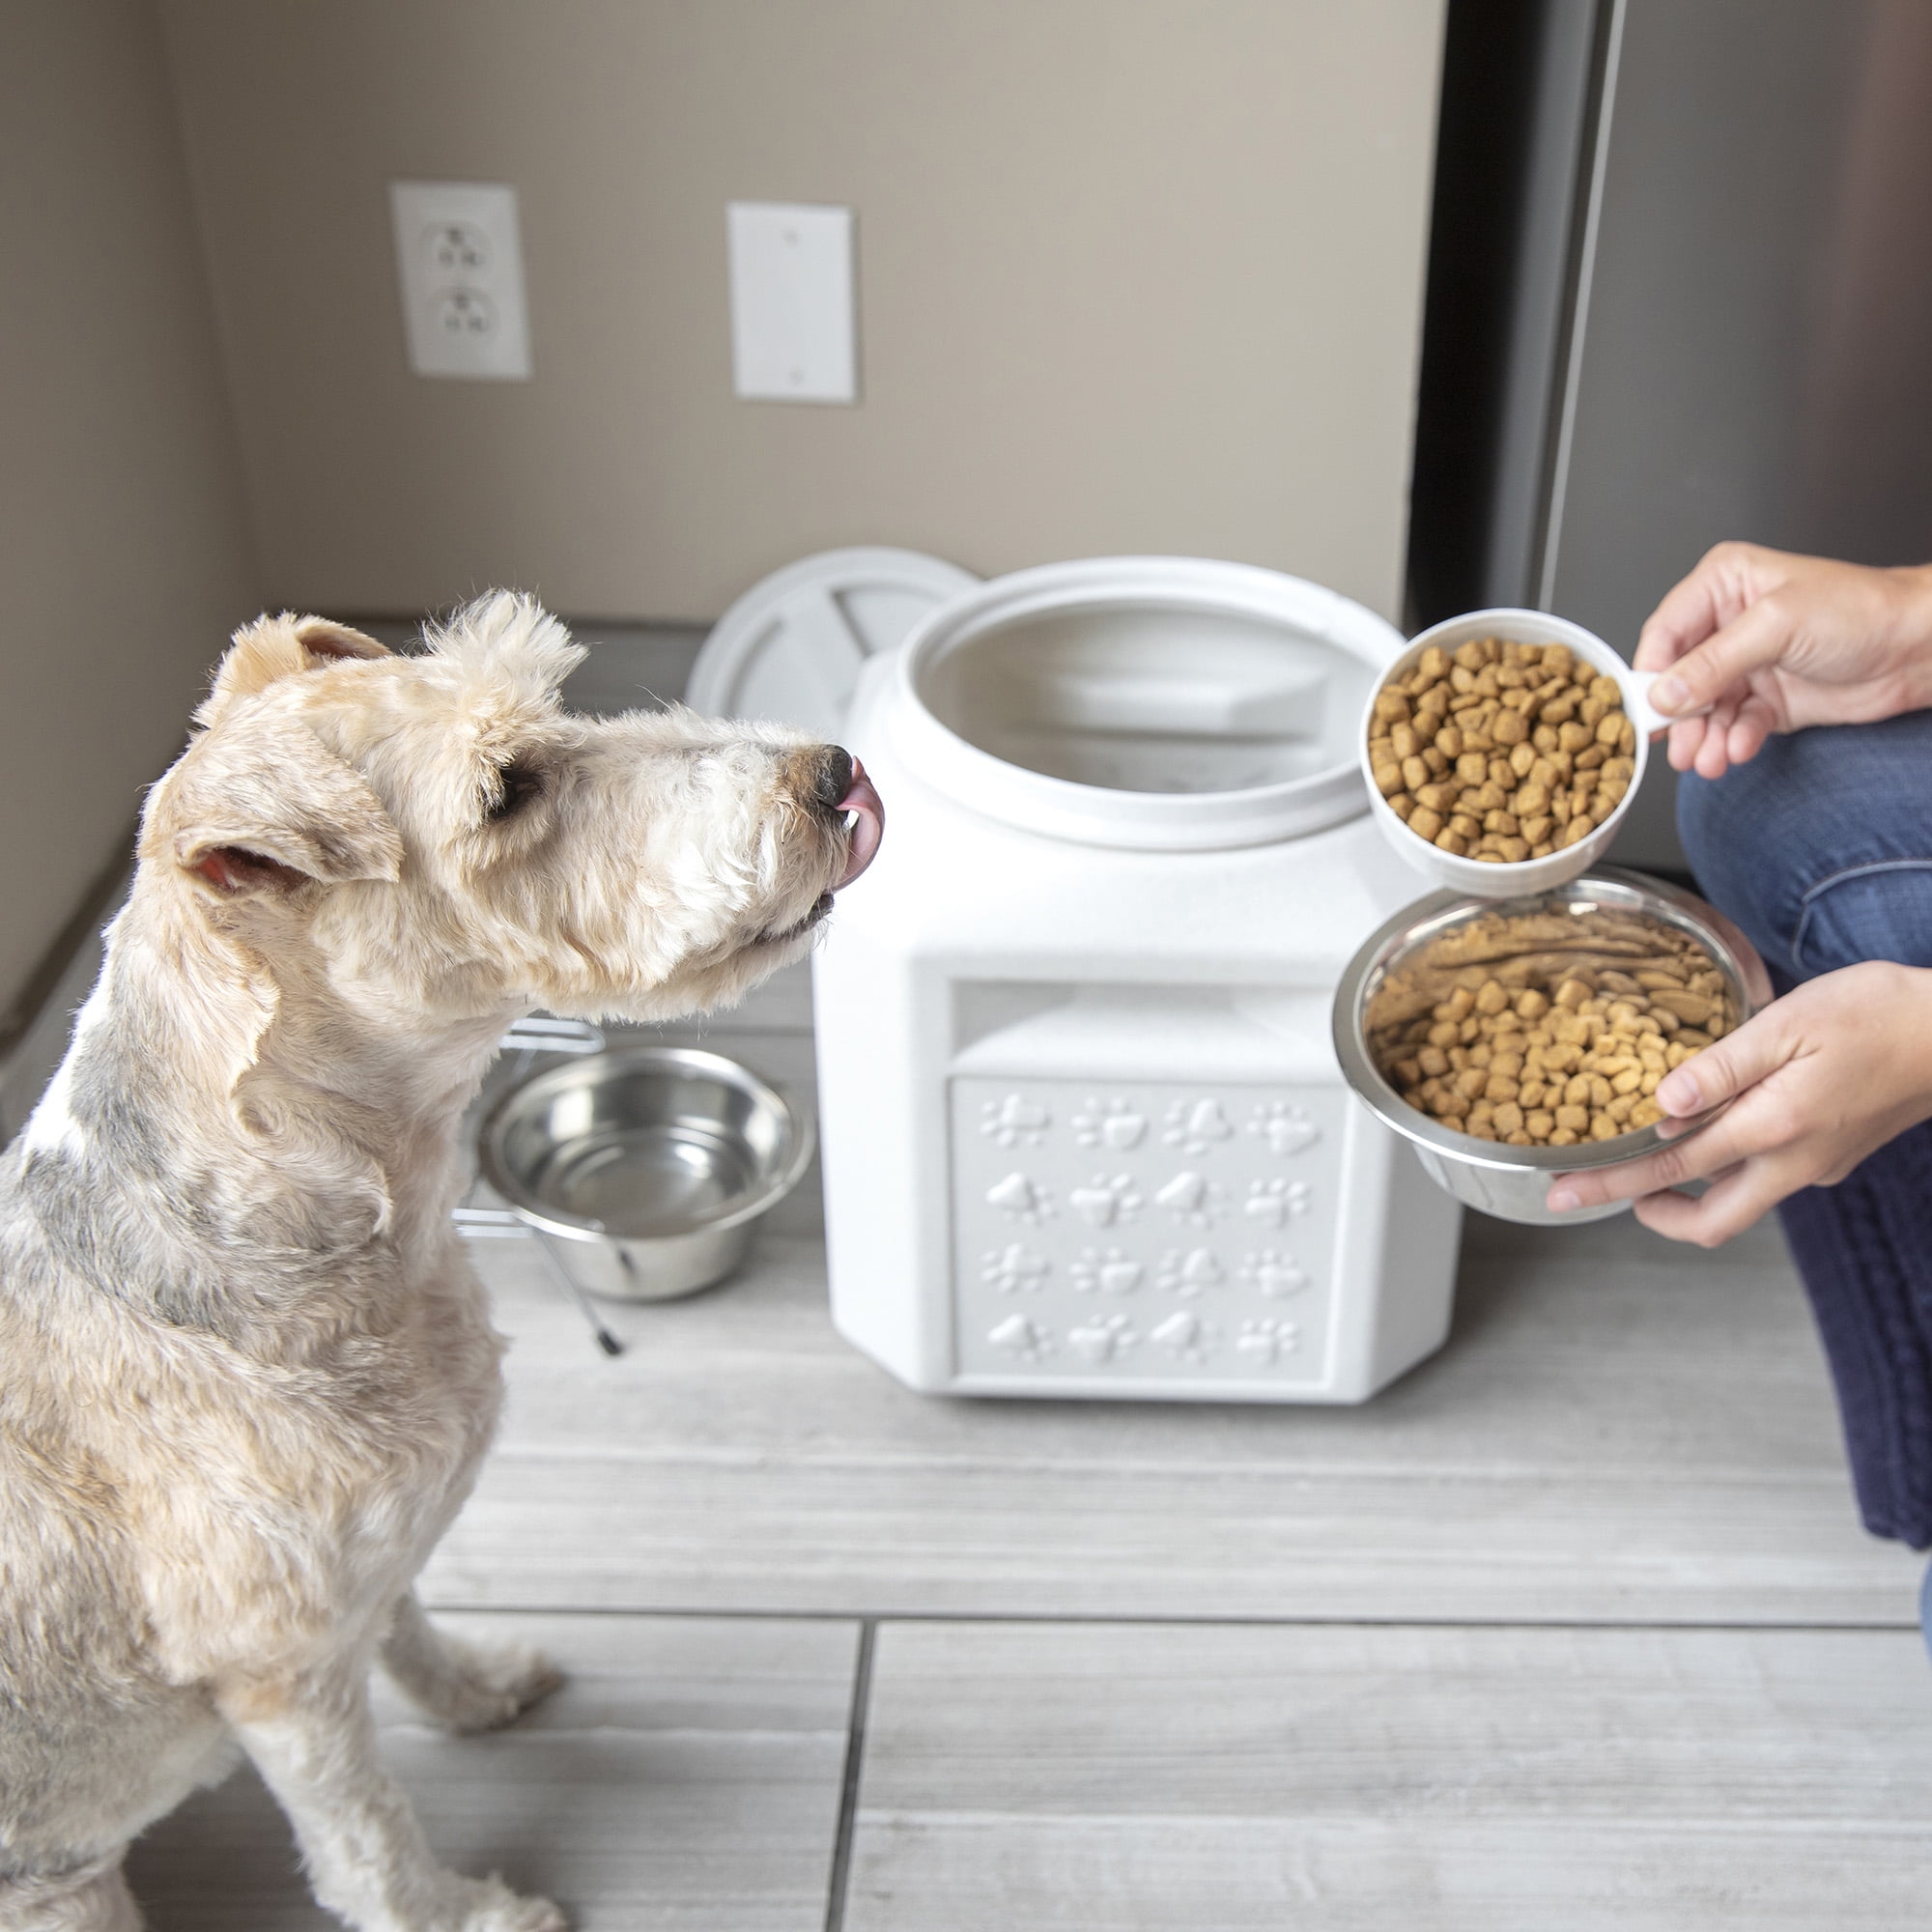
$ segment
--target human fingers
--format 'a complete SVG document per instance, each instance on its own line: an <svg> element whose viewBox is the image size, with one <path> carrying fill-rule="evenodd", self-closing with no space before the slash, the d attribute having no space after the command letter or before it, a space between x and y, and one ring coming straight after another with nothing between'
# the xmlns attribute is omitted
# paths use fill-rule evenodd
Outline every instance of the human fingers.
<svg viewBox="0 0 1932 1932"><path fill-rule="evenodd" d="M1757 1120L1743 1106L1640 1160L1613 1168L1581 1171L1557 1177L1546 1200L1556 1212L1637 1198L1715 1175L1784 1144L1790 1135L1777 1119ZM1776 1002L1735 1031L1668 1073L1656 1091L1656 1102L1674 1120L1690 1119L1746 1092L1791 1060L1798 1038Z"/></svg>
<svg viewBox="0 0 1932 1932"><path fill-rule="evenodd" d="M1670 1239L1715 1248L1747 1230L1807 1178L1786 1174L1786 1163L1768 1155L1748 1160L1717 1179L1698 1196L1667 1190L1636 1200L1633 1212L1643 1225Z"/></svg>
<svg viewBox="0 0 1932 1932"><path fill-rule="evenodd" d="M1747 762L1758 753L1768 737L1779 727L1776 712L1754 692L1742 700L1724 699L1710 713L1670 724L1667 740L1667 758L1674 771L1694 772L1708 779L1719 778L1732 766Z"/></svg>
<svg viewBox="0 0 1932 1932"><path fill-rule="evenodd" d="M1741 1138L1738 1123L1728 1115L1641 1159L1602 1169L1581 1170L1557 1177L1545 1200L1549 1209L1559 1214L1620 1201L1634 1201L1699 1179L1708 1179L1744 1162L1759 1149Z"/></svg>
<svg viewBox="0 0 1932 1932"><path fill-rule="evenodd" d="M1789 1062L1797 1051L1800 1037L1790 1004L1776 1000L1733 1031L1670 1070L1659 1084L1654 1098L1665 1114L1679 1120L1691 1118L1739 1095Z"/></svg>
<svg viewBox="0 0 1932 1932"><path fill-rule="evenodd" d="M1691 770L1706 734L1706 718L1700 717L1676 722L1669 726L1667 740L1667 758L1672 768L1680 773Z"/></svg>
<svg viewBox="0 0 1932 1932"><path fill-rule="evenodd" d="M1739 705L1737 718L1727 733L1726 752L1729 763L1734 766L1747 762L1757 754L1770 735L1777 728L1776 714L1772 706L1755 693Z"/></svg>
<svg viewBox="0 0 1932 1932"><path fill-rule="evenodd" d="M1740 696L1749 674L1776 664L1789 648L1796 633L1796 621L1784 599L1774 592L1758 598L1702 642L1675 660L1651 688L1651 702L1665 715L1709 707L1729 693Z"/></svg>
<svg viewBox="0 0 1932 1932"><path fill-rule="evenodd" d="M1710 780L1721 778L1729 766L1728 747L1729 733L1739 712L1736 698L1725 697L1713 706L1706 718L1706 728L1692 767L1700 777Z"/></svg>
<svg viewBox="0 0 1932 1932"><path fill-rule="evenodd" d="M1640 670L1662 671L1736 617L1774 581L1780 554L1747 543L1726 542L1710 549L1691 571L1666 593L1641 629L1634 662Z"/></svg>

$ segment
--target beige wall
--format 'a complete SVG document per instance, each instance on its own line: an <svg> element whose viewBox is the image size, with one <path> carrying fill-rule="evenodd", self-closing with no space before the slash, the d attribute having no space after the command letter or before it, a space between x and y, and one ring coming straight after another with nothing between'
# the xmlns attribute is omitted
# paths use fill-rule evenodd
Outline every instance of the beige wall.
<svg viewBox="0 0 1932 1932"><path fill-rule="evenodd" d="M255 597L237 468L156 22L143 0L9 0L0 9L0 1012L11 1015L41 959L120 852L145 785L172 759L210 665Z"/></svg>
<svg viewBox="0 0 1932 1932"><path fill-rule="evenodd" d="M418 610L501 580L533 586L565 611L614 617L709 618L754 577L812 548L862 540L912 544L984 572L1108 550L1208 553L1302 571L1394 614L1399 590L1443 0L161 0L270 596L336 611ZM859 209L864 405L853 410L734 402L729 391L723 206L731 198L845 201ZM507 180L520 189L537 375L528 385L420 381L406 373L384 196L388 178Z"/></svg>

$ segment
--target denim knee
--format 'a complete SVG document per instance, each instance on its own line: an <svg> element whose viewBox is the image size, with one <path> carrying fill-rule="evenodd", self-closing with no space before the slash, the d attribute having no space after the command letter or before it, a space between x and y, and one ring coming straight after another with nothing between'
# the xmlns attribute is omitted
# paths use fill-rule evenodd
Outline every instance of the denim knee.
<svg viewBox="0 0 1932 1932"><path fill-rule="evenodd" d="M1693 870L1706 895L1740 924L1776 970L1801 979L1871 957L1932 966L1932 713L1919 712L1873 725L1819 727L1771 738L1756 757L1711 782L1687 774L1677 796L1680 832Z"/></svg>
<svg viewBox="0 0 1932 1932"><path fill-rule="evenodd" d="M1787 793L1764 753L1713 781L1687 773L1680 778L1676 805L1679 835L1693 875L1702 893L1743 929L1761 954L1785 974L1793 971L1789 948L1802 913L1805 875L1804 854L1788 842L1768 835L1767 820Z"/></svg>

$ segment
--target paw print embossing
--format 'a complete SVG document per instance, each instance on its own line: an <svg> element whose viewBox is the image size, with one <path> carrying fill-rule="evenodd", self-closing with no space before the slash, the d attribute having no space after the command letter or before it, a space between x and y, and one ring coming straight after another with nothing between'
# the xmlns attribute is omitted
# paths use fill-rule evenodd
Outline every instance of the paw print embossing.
<svg viewBox="0 0 1932 1932"><path fill-rule="evenodd" d="M1028 1317L1016 1313L1006 1318L989 1331L987 1339L994 1347L1020 1359L1031 1361L1052 1353L1054 1345L1048 1332Z"/></svg>
<svg viewBox="0 0 1932 1932"><path fill-rule="evenodd" d="M1069 1330L1066 1337L1069 1346L1089 1363L1098 1365L1122 1358L1138 1346L1140 1336L1126 1317L1118 1314L1093 1318Z"/></svg>
<svg viewBox="0 0 1932 1932"><path fill-rule="evenodd" d="M1246 1129L1249 1134L1265 1140L1272 1154L1285 1158L1301 1151L1320 1140L1320 1131L1302 1109L1285 1101L1258 1103Z"/></svg>
<svg viewBox="0 0 1932 1932"><path fill-rule="evenodd" d="M1151 1340L1176 1358L1198 1363L1204 1361L1218 1338L1218 1327L1188 1311L1176 1311L1151 1331Z"/></svg>
<svg viewBox="0 0 1932 1932"><path fill-rule="evenodd" d="M1202 1227L1210 1227L1226 1207L1226 1190L1198 1172L1184 1170L1160 1188L1153 1199L1181 1224Z"/></svg>
<svg viewBox="0 0 1932 1932"><path fill-rule="evenodd" d="M1235 1346L1240 1355L1257 1366L1273 1366L1285 1355L1295 1352L1299 1344L1299 1330L1295 1323L1264 1318L1243 1321Z"/></svg>
<svg viewBox="0 0 1932 1932"><path fill-rule="evenodd" d="M1218 1104L1211 1098L1193 1103L1179 1100L1165 1113L1166 1125L1162 1138L1165 1144L1190 1156L1198 1156L1210 1151L1214 1146L1231 1138L1235 1130Z"/></svg>
<svg viewBox="0 0 1932 1932"><path fill-rule="evenodd" d="M1271 1248L1245 1255L1238 1270L1239 1276L1266 1297L1279 1299L1298 1293L1308 1287L1310 1278L1289 1256Z"/></svg>
<svg viewBox="0 0 1932 1932"><path fill-rule="evenodd" d="M1015 1092L999 1101L986 1101L981 1108L980 1132L1003 1148L1036 1147L1041 1144L1051 1123L1051 1116L1044 1107Z"/></svg>
<svg viewBox="0 0 1932 1932"><path fill-rule="evenodd" d="M1185 1251L1172 1250L1162 1256L1156 1277L1157 1287L1190 1299L1226 1279L1225 1270L1213 1252L1204 1246Z"/></svg>
<svg viewBox="0 0 1932 1932"><path fill-rule="evenodd" d="M1071 1264L1068 1273L1076 1292L1091 1293L1096 1290L1110 1294L1125 1294L1137 1289L1145 1278L1145 1267L1117 1246L1100 1249L1089 1247Z"/></svg>
<svg viewBox="0 0 1932 1932"><path fill-rule="evenodd" d="M1029 1225L1037 1225L1052 1217L1054 1211L1049 1192L1017 1171L1013 1171L987 1191L986 1202L1011 1218Z"/></svg>
<svg viewBox="0 0 1932 1932"><path fill-rule="evenodd" d="M1127 1223L1136 1218L1145 1202L1128 1177L1101 1175L1068 1192L1068 1204L1080 1217L1097 1228Z"/></svg>
<svg viewBox="0 0 1932 1932"><path fill-rule="evenodd" d="M1091 1098L1071 1122L1076 1138L1083 1146L1106 1148L1118 1151L1130 1151L1139 1145L1148 1131L1149 1120L1125 1099L1115 1097L1104 1100Z"/></svg>
<svg viewBox="0 0 1932 1932"><path fill-rule="evenodd" d="M1271 1179L1252 1182L1244 1207L1245 1214L1264 1225L1277 1229L1284 1227L1289 1219L1308 1212L1311 1205L1311 1189L1308 1182L1299 1180Z"/></svg>
<svg viewBox="0 0 1932 1932"><path fill-rule="evenodd" d="M1020 1243L1011 1243L1004 1247L986 1251L982 1257L981 1279L1004 1294L1038 1292L1051 1272L1051 1264L1045 1257Z"/></svg>

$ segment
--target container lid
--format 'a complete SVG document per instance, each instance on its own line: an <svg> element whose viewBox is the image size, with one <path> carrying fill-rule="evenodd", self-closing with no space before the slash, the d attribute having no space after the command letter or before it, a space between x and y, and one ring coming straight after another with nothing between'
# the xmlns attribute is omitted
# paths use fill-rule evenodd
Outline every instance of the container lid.
<svg viewBox="0 0 1932 1932"><path fill-rule="evenodd" d="M1353 742L1364 699L1405 640L1377 613L1314 583L1252 566L1192 558L1113 556L1047 566L995 579L931 613L895 663L888 726L904 764L969 810L1033 832L1124 849L1180 851L1236 847L1305 836L1361 813L1369 803Z"/></svg>
<svg viewBox="0 0 1932 1932"><path fill-rule="evenodd" d="M694 709L712 717L780 722L833 741L841 738L858 672L867 658L897 648L926 615L980 582L968 572L934 556L895 548L868 547L835 550L807 556L762 580L734 602L701 646L689 682L687 699Z"/></svg>

